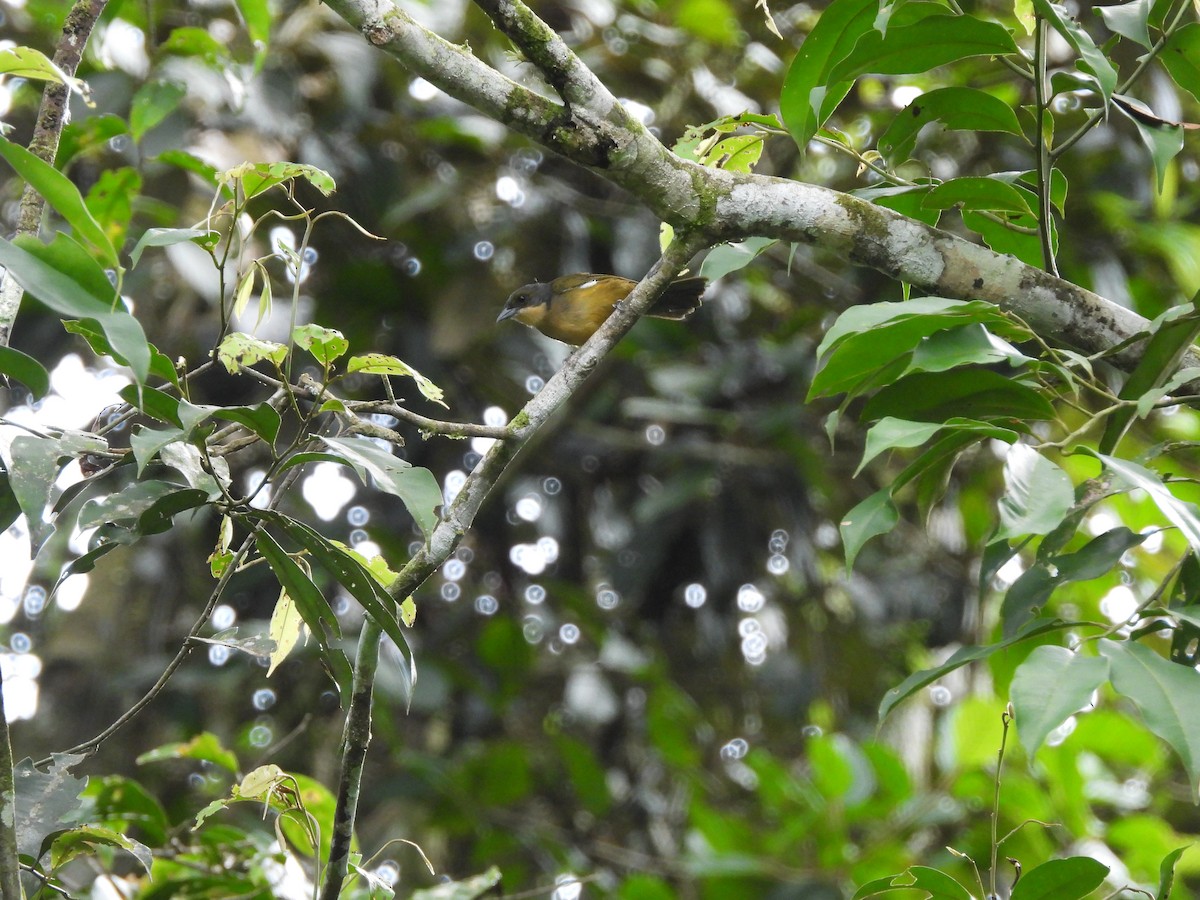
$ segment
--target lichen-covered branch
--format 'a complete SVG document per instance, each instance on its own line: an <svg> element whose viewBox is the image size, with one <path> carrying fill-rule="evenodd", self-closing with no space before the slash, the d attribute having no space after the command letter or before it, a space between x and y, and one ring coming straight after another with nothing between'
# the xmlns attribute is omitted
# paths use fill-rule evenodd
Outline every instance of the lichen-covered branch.
<svg viewBox="0 0 1200 900"><path fill-rule="evenodd" d="M343 731L341 772L331 838L331 848L320 900L337 900L348 871L353 834L367 750L371 737L372 693L377 668L382 629L372 619L365 618L356 653L350 705Z"/></svg>
<svg viewBox="0 0 1200 900"><path fill-rule="evenodd" d="M1105 353L1147 331L1146 319L1083 288L936 228L843 193L786 179L736 174L697 165L678 158L639 125L608 109L594 77L554 32L519 0L476 0L565 100L558 104L512 82L473 55L468 48L452 45L419 25L387 0L329 0L330 6L380 48L451 95L629 191L665 222L704 235L710 244L760 236L802 242L843 255L849 261L878 270L925 291L950 298L989 300L1021 317L1046 340L1090 354ZM1130 368L1140 356L1141 343L1134 342L1111 357L1120 366Z"/></svg>
<svg viewBox="0 0 1200 900"><path fill-rule="evenodd" d="M52 60L69 78L74 76L95 25L109 0L77 0L68 14ZM46 163L53 164L66 118L69 89L64 83L48 82L45 87L33 135L28 149ZM5 277L0 284L0 346L8 346L23 290L13 277ZM17 234L37 235L46 201L30 185L25 186L19 210Z"/></svg>

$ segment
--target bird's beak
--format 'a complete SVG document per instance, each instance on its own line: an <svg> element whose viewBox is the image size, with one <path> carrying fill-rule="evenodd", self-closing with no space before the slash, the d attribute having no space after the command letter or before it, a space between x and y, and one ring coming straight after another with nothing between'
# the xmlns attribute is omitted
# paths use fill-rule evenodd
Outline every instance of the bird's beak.
<svg viewBox="0 0 1200 900"><path fill-rule="evenodd" d="M514 306L506 306L500 313L495 321L498 323L507 319L517 314L518 308Z"/></svg>

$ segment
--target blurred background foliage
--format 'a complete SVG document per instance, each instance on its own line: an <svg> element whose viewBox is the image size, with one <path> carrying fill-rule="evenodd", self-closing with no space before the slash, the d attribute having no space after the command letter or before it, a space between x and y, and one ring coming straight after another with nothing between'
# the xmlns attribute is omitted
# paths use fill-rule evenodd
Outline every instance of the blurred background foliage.
<svg viewBox="0 0 1200 900"><path fill-rule="evenodd" d="M588 896L830 898L917 861L968 873L946 845L985 864L1004 689L1028 646L932 687L876 729L879 699L908 673L989 636L996 612L977 588L978 552L993 523L999 468L986 446L961 462L925 529L914 515L844 571L839 518L895 473L884 459L854 479L862 436L845 423L831 452L823 421L833 404L804 404L822 328L852 303L902 299L899 285L819 251L776 247L711 288L703 311L684 326L644 320L517 463L443 573L420 590L413 639L421 680L406 716L398 686L380 696L359 834L368 853L395 837L417 841L439 870L458 877L499 865L506 891L551 884L565 872L589 878ZM127 249L147 227L196 225L208 211L212 192L188 167L288 159L325 168L339 183L332 199L303 194L306 204L344 210L385 241L373 242L335 219L320 225L300 316L343 331L353 350L395 353L443 387L453 418L503 422L555 371L568 349L519 326L492 324L507 294L522 283L583 270L639 277L657 255L658 223L611 185L545 153L399 68L318 4L280 4L263 53L228 3L110 2L81 69L96 105L74 102L59 161ZM78 610L31 607L20 589L5 596L8 635L26 635L39 661L37 713L16 728L16 756L41 756L94 734L149 687L208 595L216 521L200 518L107 557L92 574ZM774 112L785 68L820 13L820 5L775 3L779 40L750 0L580 0L535 4L591 68L670 144L690 125L745 111ZM1029 864L1071 849L1115 865L1114 882L1155 883L1161 858L1200 829L1181 770L1128 709L1090 712L1030 761L1010 742L999 833L1022 826L1001 854ZM177 824L228 789L229 773L185 762L134 764L145 749L212 731L249 766L266 760L332 785L342 715L313 651L289 659L271 679L251 658L197 652L137 724L106 743L87 769L143 781ZM1063 162L1070 183L1061 235L1063 276L1151 316L1200 288L1197 162L1191 138L1158 193L1144 147L1129 124L1115 120L1092 130ZM203 360L217 335L217 280L205 256L187 243L147 254L125 283L149 336L167 356ZM978 61L920 76L862 79L832 122L859 150L871 147L912 92L962 82L1019 102L1001 67ZM312 478L305 488L325 511L327 535L376 544L395 565L420 535L399 505L337 478ZM1031 148L1017 138L925 129L914 157L937 177L1031 168ZM476 8L453 0L404 8L520 82L540 83ZM854 158L820 143L801 161L789 138L770 139L760 170L847 190L871 184ZM50 52L67 8L59 0L0 5L3 37ZM453 489L486 445L425 438L410 428L405 456ZM278 588L261 566L236 580L221 622L263 632ZM83 351L50 316L29 308L18 322L14 344L47 363ZM1057 603L1097 619L1124 575L1065 587ZM6 82L12 139L27 141L39 93L33 83ZM230 404L257 396L248 379L210 375L192 399ZM1146 84L1163 118L1196 118L1196 103L1159 78ZM1196 414L1178 409L1139 439L1196 438ZM411 851L390 847L404 890L432 881ZM71 548L56 543L38 561L29 583L48 587ZM4 228L13 224L20 184L0 182ZM165 113L141 134L127 126L138 105ZM282 300L258 334L275 337L288 315ZM1148 541L1129 564L1166 570ZM1147 513L1133 505L1113 513L1136 530ZM1200 855L1186 855L1180 873L1200 875Z"/></svg>

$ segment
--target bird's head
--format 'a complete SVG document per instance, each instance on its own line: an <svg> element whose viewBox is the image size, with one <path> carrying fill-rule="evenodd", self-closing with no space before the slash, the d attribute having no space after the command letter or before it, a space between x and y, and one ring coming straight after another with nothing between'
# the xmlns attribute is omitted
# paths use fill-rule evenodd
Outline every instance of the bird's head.
<svg viewBox="0 0 1200 900"><path fill-rule="evenodd" d="M536 328L548 312L552 291L550 284L535 282L523 286L514 291L508 298L496 321L500 322L510 318L515 318L523 324Z"/></svg>

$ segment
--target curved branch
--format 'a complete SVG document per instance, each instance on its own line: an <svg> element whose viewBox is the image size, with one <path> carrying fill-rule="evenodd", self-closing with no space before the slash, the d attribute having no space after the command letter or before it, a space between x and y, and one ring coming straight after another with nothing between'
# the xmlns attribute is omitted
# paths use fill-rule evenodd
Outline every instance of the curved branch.
<svg viewBox="0 0 1200 900"><path fill-rule="evenodd" d="M753 234L814 245L938 296L967 300L983 299L1017 315L1044 338L1090 354L1105 353L1147 331L1150 324L1143 317L1077 285L1015 259L867 201L826 188L766 176L741 176L718 170L708 170L707 182L718 196L715 206L713 234L720 240L737 240ZM1134 342L1107 357L1122 367L1132 368L1141 356L1141 342Z"/></svg>
<svg viewBox="0 0 1200 900"><path fill-rule="evenodd" d="M607 87L579 59L557 33L531 12L524 3L511 0L475 0L476 4L542 73L567 105L584 108L603 118L610 118L630 128L635 123Z"/></svg>
<svg viewBox="0 0 1200 900"><path fill-rule="evenodd" d="M510 423L510 440L496 442L471 472L460 491L444 510L426 545L403 567L387 590L396 599L405 599L444 564L472 524L481 505L518 451L588 376L607 353L706 244L698 235L678 236L656 264L597 332L581 347L573 353L539 393L532 398ZM370 728L374 667L382 632L374 623L367 622L360 635L352 697L343 734L342 757L335 826L321 899L326 900L337 898L348 870L350 846Z"/></svg>
<svg viewBox="0 0 1200 900"><path fill-rule="evenodd" d="M1140 358L1143 343L1134 339L1148 331L1148 320L1081 287L939 229L852 196L818 186L767 176L735 174L694 164L677 157L640 126L629 127L617 113L601 119L592 111L555 103L507 79L464 48L444 41L384 0L329 0L329 5L371 41L452 96L631 192L652 212L679 229L703 232L711 244L759 236L806 243L832 252L942 297L986 300L1018 315L1045 339L1091 354L1113 353L1109 359L1130 370ZM518 0L476 0L518 47L522 48L566 99L579 98L599 111L606 108L589 89L595 78L550 29ZM1183 365L1200 365L1200 359L1190 356Z"/></svg>

